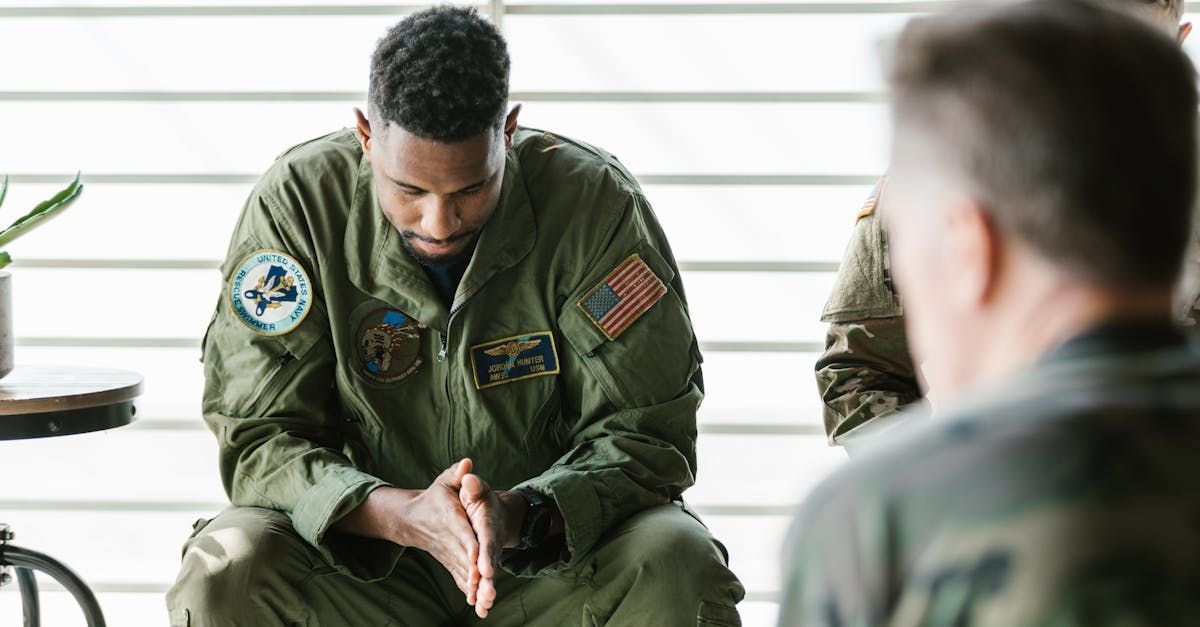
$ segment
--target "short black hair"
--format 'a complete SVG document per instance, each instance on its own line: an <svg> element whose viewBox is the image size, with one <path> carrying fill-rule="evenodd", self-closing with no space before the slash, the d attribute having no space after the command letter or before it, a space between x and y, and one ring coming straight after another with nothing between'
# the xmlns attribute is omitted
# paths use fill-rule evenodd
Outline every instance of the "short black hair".
<svg viewBox="0 0 1200 627"><path fill-rule="evenodd" d="M943 166L957 170L1000 228L1030 245L1047 259L1091 283L1117 287L1167 286L1179 276L1190 233L1196 186L1197 97L1194 68L1175 41L1130 16L1077 0L1037 0L916 20L901 33L890 72L896 126L932 140Z"/></svg>
<svg viewBox="0 0 1200 627"><path fill-rule="evenodd" d="M476 137L488 130L500 128L505 117L508 99L510 60L505 40L497 29L473 7L437 6L408 16L389 30L380 40L372 57L369 102L373 118L395 123L412 134L439 142L452 143Z"/></svg>

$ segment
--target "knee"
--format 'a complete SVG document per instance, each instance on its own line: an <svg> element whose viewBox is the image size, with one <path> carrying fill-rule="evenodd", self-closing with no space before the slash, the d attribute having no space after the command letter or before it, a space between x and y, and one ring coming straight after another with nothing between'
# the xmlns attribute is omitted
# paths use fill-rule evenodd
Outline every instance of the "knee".
<svg viewBox="0 0 1200 627"><path fill-rule="evenodd" d="M196 532L186 545L178 580L168 594L168 604L173 610L187 608L193 616L198 614L213 617L224 611L231 611L255 604L255 595L277 595L281 588L294 588L293 583L311 571L308 545L294 530L287 516L279 512L256 508L234 508L221 514Z"/></svg>
<svg viewBox="0 0 1200 627"><path fill-rule="evenodd" d="M710 570L715 566L724 566L724 559L709 535L687 527L675 526L641 531L638 538L633 544L636 548L634 562L639 568L668 577L676 577L688 573L700 573Z"/></svg>
<svg viewBox="0 0 1200 627"><path fill-rule="evenodd" d="M669 505L639 514L625 524L616 540L622 544L616 556L626 577L633 576L640 585L649 585L676 593L688 593L704 598L723 597L727 593L739 597L741 588L735 575L729 570L724 550L705 527L677 506Z"/></svg>

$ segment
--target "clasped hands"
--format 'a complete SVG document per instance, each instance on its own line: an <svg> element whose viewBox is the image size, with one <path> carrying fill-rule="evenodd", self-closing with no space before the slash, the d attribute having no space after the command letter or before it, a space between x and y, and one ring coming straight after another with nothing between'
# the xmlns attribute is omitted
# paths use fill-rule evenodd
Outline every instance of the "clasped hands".
<svg viewBox="0 0 1200 627"><path fill-rule="evenodd" d="M335 524L339 531L388 540L401 546L412 547L426 551L445 567L480 618L485 618L497 599L495 583L501 549L517 546L528 505L524 497L514 492L492 490L486 482L472 472L473 462L468 458L446 469L425 490L417 490L382 487L373 490L363 504Z"/></svg>

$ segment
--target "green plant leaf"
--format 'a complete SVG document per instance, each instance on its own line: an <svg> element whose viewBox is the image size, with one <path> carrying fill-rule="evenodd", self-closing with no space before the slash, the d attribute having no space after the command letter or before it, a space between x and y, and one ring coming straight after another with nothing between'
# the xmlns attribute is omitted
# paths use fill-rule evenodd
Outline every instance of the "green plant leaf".
<svg viewBox="0 0 1200 627"><path fill-rule="evenodd" d="M9 227L18 225L28 220L35 218L39 215L53 209L62 203L77 196L82 187L80 183L80 175L78 172L75 179L65 188L47 200L40 203L29 212L17 220Z"/></svg>
<svg viewBox="0 0 1200 627"><path fill-rule="evenodd" d="M0 206L2 206L6 197L7 191L8 191L9 179L8 175L5 175L2 182L0 182Z"/></svg>
<svg viewBox="0 0 1200 627"><path fill-rule="evenodd" d="M0 252L0 270L8 266L12 261L11 255L6 252Z"/></svg>
<svg viewBox="0 0 1200 627"><path fill-rule="evenodd" d="M80 175L78 172L75 179L64 189L47 200L40 203L32 210L17 220L9 227L0 232L0 246L4 246L58 215L72 204L82 192L83 186L80 182Z"/></svg>

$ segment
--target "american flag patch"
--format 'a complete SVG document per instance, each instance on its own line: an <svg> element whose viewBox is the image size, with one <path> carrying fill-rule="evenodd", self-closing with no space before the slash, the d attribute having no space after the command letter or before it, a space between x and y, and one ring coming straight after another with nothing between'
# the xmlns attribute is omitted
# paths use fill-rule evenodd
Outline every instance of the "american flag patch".
<svg viewBox="0 0 1200 627"><path fill-rule="evenodd" d="M876 212L881 194L887 182L887 178L883 177L878 182L868 198L856 216L856 224L863 219L872 215Z"/></svg>
<svg viewBox="0 0 1200 627"><path fill-rule="evenodd" d="M578 306L610 340L614 340L635 321L655 304L667 291L666 287L639 255L634 254L620 264L596 286L578 301Z"/></svg>

